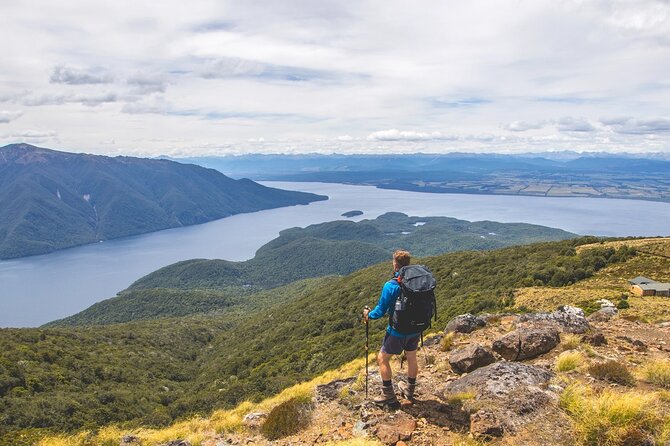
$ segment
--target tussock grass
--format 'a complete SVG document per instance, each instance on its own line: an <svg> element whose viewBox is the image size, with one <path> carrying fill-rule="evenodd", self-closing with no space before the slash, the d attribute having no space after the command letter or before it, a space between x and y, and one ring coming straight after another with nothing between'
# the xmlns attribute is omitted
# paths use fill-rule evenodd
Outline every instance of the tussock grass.
<svg viewBox="0 0 670 446"><path fill-rule="evenodd" d="M577 444L585 446L619 446L643 444L647 439L662 439L668 426L667 408L662 406L657 394L631 391L627 392L618 392L611 390L606 390L598 395L590 388L580 384L573 384L565 389L560 398L560 406L572 418L577 436Z"/></svg>
<svg viewBox="0 0 670 446"><path fill-rule="evenodd" d="M634 377L626 365L615 360L607 360L607 361L595 363L588 367L588 372L594 377L609 382L627 386L631 386L635 385L635 379Z"/></svg>
<svg viewBox="0 0 670 446"><path fill-rule="evenodd" d="M361 358L350 362L339 368L325 373L314 379L288 388L278 394L259 403L244 402L231 410L217 410L208 418L197 417L176 423L165 428L157 429L126 429L116 426L110 426L100 429L95 433L87 431L69 435L61 435L47 436L38 442L36 446L118 446L123 435L131 434L136 436L140 439L143 446L154 446L177 439L187 440L194 446L200 446L207 439L218 433L243 431L244 427L242 421L244 416L251 412L269 412L276 407L285 402L294 399L303 400L312 396L314 389L317 385L328 383L334 380L354 376L364 369L365 359Z"/></svg>
<svg viewBox="0 0 670 446"><path fill-rule="evenodd" d="M562 334L560 340L560 348L565 351L566 350L576 350L581 344L581 340L580 336L572 333L568 333L566 334Z"/></svg>
<svg viewBox="0 0 670 446"><path fill-rule="evenodd" d="M442 352L446 352L450 350L453 346L456 335L455 332L449 332L443 336L440 342L440 348Z"/></svg>
<svg viewBox="0 0 670 446"><path fill-rule="evenodd" d="M276 440L294 434L307 427L311 421L311 413L313 409L313 404L311 399L311 395L302 395L283 402L278 405L271 410L266 420L261 427L261 433L270 440Z"/></svg>
<svg viewBox="0 0 670 446"><path fill-rule="evenodd" d="M670 361L666 360L657 360L648 363L641 368L640 375L643 380L648 382L656 386L666 389L670 389Z"/></svg>
<svg viewBox="0 0 670 446"><path fill-rule="evenodd" d="M462 406L465 401L471 400L475 398L475 392L460 392L462 393L457 393L445 395L445 401L447 405Z"/></svg>
<svg viewBox="0 0 670 446"><path fill-rule="evenodd" d="M584 356L581 352L572 350L563 352L557 357L556 362L556 370L559 372L566 372L574 370L584 364L585 360Z"/></svg>

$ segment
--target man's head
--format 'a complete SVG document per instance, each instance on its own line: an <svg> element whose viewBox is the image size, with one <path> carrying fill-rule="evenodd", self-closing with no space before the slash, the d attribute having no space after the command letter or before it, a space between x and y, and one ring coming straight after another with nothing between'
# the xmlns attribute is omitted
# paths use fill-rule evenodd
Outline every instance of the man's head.
<svg viewBox="0 0 670 446"><path fill-rule="evenodd" d="M396 271L405 266L409 265L411 260L409 252L404 250L396 250L393 255L393 264Z"/></svg>

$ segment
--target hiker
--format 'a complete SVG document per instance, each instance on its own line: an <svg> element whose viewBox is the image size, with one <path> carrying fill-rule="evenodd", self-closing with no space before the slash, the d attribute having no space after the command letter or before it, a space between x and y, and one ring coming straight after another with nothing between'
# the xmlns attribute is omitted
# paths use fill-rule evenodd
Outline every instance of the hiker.
<svg viewBox="0 0 670 446"><path fill-rule="evenodd" d="M409 400L413 400L416 386L416 380L418 372L417 356L416 354L421 334L421 331L414 333L404 334L399 332L391 326L393 315L401 290L398 279L400 269L410 264L410 252L399 250L393 253L393 266L394 274L393 278L384 284L379 300L375 308L371 310L367 307L363 310L363 317L365 321L372 319L378 319L388 314L390 322L386 329L386 334L377 358L382 382L382 396L374 401L377 405L400 406L392 385L392 373L390 362L392 355L400 355L404 349L408 364L407 382L402 381L397 384L402 395Z"/></svg>

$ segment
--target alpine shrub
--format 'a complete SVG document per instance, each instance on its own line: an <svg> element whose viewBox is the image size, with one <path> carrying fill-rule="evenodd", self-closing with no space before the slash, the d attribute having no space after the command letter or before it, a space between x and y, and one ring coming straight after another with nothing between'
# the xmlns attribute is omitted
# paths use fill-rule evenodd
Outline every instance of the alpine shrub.
<svg viewBox="0 0 670 446"><path fill-rule="evenodd" d="M261 433L270 440L274 440L288 436L296 433L309 425L311 418L311 414L313 407L310 397L303 396L290 399L276 406L268 415L267 419L261 427Z"/></svg>

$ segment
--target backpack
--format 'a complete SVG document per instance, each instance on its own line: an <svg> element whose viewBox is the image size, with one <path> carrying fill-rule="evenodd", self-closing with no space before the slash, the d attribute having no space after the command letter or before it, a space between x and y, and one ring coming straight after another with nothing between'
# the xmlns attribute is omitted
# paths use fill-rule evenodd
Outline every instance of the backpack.
<svg viewBox="0 0 670 446"><path fill-rule="evenodd" d="M395 279L399 284L401 291L395 303L395 310L389 318L389 325L401 334L409 334L422 332L430 327L433 316L437 319L436 302L434 292L436 281L431 272L424 265L409 265L401 268L398 275Z"/></svg>

